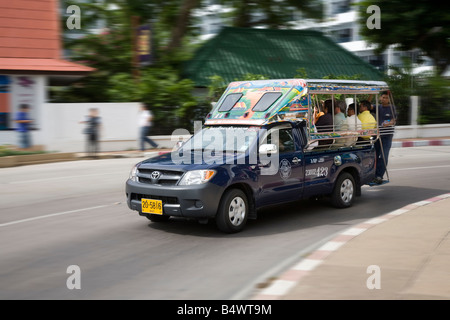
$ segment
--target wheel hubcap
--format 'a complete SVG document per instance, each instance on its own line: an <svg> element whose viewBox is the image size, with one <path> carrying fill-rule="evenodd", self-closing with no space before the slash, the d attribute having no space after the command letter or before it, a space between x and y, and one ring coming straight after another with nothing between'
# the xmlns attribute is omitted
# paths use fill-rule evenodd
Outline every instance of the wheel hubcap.
<svg viewBox="0 0 450 320"><path fill-rule="evenodd" d="M246 211L246 206L244 200L240 197L235 197L231 202L229 208L229 218L231 223L235 226L239 226L243 221L245 217Z"/></svg>
<svg viewBox="0 0 450 320"><path fill-rule="evenodd" d="M353 197L353 183L348 179L347 179L343 181L343 182L340 189L341 199L346 203L352 202L351 201Z"/></svg>

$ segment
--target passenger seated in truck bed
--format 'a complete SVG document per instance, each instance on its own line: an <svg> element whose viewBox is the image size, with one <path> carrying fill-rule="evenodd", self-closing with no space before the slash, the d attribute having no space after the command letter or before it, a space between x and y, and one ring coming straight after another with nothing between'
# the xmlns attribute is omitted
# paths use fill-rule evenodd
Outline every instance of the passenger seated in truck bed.
<svg viewBox="0 0 450 320"><path fill-rule="evenodd" d="M318 132L329 132L333 131L332 101L333 100L329 99L325 101L323 105L323 109L324 115L320 116L318 120L316 121L315 125L317 129ZM326 140L321 140L319 141L319 145L330 145L333 143L333 139L328 139Z"/></svg>

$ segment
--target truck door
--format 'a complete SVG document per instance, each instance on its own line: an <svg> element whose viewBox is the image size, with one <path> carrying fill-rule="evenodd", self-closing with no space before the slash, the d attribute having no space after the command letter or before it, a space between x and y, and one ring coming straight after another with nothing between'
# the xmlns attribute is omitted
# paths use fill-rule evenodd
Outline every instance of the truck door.
<svg viewBox="0 0 450 320"><path fill-rule="evenodd" d="M304 196L307 197L319 194L323 194L331 192L332 186L331 182L330 182L336 168L334 164L335 156L339 157L336 153L324 151L311 151L309 152L305 152L304 160L305 172L305 189Z"/></svg>
<svg viewBox="0 0 450 320"><path fill-rule="evenodd" d="M301 198L303 190L304 177L303 166L304 161L302 152L295 140L292 127L290 125L271 129L266 139L263 143L278 144L278 170L270 175L259 174L259 193L257 199L257 205L267 205L284 202L293 201ZM273 141L277 135L278 132L278 141Z"/></svg>

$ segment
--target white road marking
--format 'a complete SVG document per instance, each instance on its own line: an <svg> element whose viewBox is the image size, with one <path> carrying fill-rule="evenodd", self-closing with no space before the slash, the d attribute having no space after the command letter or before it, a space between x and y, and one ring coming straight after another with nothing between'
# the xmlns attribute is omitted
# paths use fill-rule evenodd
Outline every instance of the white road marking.
<svg viewBox="0 0 450 320"><path fill-rule="evenodd" d="M56 213L39 216L30 218L13 221L1 224L0 223L0 227L3 227L21 223L26 222L43 219L68 214L80 212L97 209L104 208L109 206L111 205L99 205L101 206L96 206L92 207L79 209L67 211Z"/></svg>
<svg viewBox="0 0 450 320"><path fill-rule="evenodd" d="M69 179L76 178L80 178L97 176L106 175L110 175L114 174L117 175L117 172L113 172L109 173L101 173L85 175L67 176L55 177L49 178L45 178L30 180L24 180L8 182L11 184L20 184L38 182L42 182L56 180Z"/></svg>

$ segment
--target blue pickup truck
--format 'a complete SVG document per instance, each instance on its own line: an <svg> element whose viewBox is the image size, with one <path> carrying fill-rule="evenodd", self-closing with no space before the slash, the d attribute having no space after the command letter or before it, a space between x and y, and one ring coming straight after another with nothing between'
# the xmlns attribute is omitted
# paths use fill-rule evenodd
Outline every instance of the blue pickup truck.
<svg viewBox="0 0 450 320"><path fill-rule="evenodd" d="M315 116L314 107L320 109L325 99L333 99L333 103L358 101L358 95L377 94L387 87L382 82L351 82L288 79L284 80L265 80L231 83L223 95L208 115L202 128L180 147L175 147L171 152L140 162L133 167L126 183L126 195L129 208L155 222L167 221L171 216L198 219L201 223L214 218L219 229L228 233L239 232L245 227L247 219L255 219L259 208L270 205L285 203L320 196L328 196L335 207L344 208L352 205L356 196L361 195L361 187L374 179L376 158L374 143L377 138L377 129L359 126L352 127L346 126L322 128L315 127Z"/></svg>

